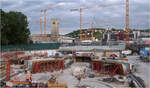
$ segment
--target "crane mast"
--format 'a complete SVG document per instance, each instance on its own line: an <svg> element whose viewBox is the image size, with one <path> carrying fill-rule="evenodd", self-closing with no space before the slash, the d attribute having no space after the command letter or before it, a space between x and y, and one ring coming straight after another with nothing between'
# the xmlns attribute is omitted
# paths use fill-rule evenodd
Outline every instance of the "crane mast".
<svg viewBox="0 0 150 88"><path fill-rule="evenodd" d="M41 36L42 38L43 30L42 18L40 18L40 22L41 28Z"/></svg>
<svg viewBox="0 0 150 88"><path fill-rule="evenodd" d="M55 8L60 6L64 6L64 4L61 4L54 6L50 8L46 8L46 9L39 11L44 13L44 40L46 41L47 40L46 29L46 12L49 10L51 10Z"/></svg>
<svg viewBox="0 0 150 88"><path fill-rule="evenodd" d="M128 43L130 39L130 35L129 22L129 0L126 0L126 29L125 27L126 31L125 29L126 33L126 42Z"/></svg>
<svg viewBox="0 0 150 88"><path fill-rule="evenodd" d="M44 10L44 40L46 41L47 40L46 31L46 10Z"/></svg>

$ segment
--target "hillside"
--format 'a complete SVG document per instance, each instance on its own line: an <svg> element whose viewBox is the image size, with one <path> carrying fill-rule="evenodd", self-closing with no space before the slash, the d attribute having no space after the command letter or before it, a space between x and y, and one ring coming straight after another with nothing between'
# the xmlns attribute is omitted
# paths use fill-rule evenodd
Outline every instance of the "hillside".
<svg viewBox="0 0 150 88"><path fill-rule="evenodd" d="M96 39L100 40L102 37L104 33L110 32L110 30L107 30L103 28L93 28L93 30L94 34L93 32L95 39ZM92 34L92 30L90 29L82 29L82 35L84 39L86 35L88 37L86 38L91 38ZM79 38L80 34L80 30L78 28L78 30L71 32L67 34L66 35L66 36L75 38Z"/></svg>
<svg viewBox="0 0 150 88"><path fill-rule="evenodd" d="M102 28L93 28L94 34L95 39L101 40L102 37L104 33L106 33L111 32L109 33L115 32L119 32L117 31L123 32L123 29L117 29L113 28L109 30ZM71 32L67 34L66 35L66 36L74 38L79 38L80 34L80 30L78 28L78 30ZM92 32L92 30L90 29L82 29L82 35L84 39L86 34L87 38L91 38L92 34L91 36ZM148 32L150 32L150 30L148 29L129 29L132 31L130 32L135 31Z"/></svg>

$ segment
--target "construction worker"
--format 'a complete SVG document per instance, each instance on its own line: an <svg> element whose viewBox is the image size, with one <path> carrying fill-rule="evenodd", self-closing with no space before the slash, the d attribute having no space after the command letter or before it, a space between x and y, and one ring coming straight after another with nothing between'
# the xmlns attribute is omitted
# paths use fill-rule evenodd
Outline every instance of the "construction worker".
<svg viewBox="0 0 150 88"><path fill-rule="evenodd" d="M29 82L30 80L30 76L27 74L25 78L27 79L25 80Z"/></svg>
<svg viewBox="0 0 150 88"><path fill-rule="evenodd" d="M81 76L80 74L77 78L78 82L78 85L80 85L81 80Z"/></svg>
<svg viewBox="0 0 150 88"><path fill-rule="evenodd" d="M30 81L32 81L32 71L30 74Z"/></svg>

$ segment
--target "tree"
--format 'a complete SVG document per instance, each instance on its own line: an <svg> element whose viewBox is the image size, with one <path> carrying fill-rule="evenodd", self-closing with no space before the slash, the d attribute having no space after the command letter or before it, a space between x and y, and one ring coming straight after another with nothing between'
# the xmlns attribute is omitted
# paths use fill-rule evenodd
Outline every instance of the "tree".
<svg viewBox="0 0 150 88"><path fill-rule="evenodd" d="M28 26L27 17L23 14L20 12L14 12L12 11L7 13L5 12L1 9L0 8L1 20L1 44L4 45L8 45L23 44L27 44L29 42L29 38L30 32L28 28Z"/></svg>

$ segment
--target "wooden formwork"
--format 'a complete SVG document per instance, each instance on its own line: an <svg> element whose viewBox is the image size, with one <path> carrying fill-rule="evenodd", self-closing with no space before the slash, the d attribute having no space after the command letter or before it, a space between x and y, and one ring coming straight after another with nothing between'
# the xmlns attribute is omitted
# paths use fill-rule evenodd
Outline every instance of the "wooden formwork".
<svg viewBox="0 0 150 88"><path fill-rule="evenodd" d="M92 64L92 70L96 72L98 72L102 74L104 74L108 76L113 76L117 74L120 75L124 75L124 72L121 64L117 63L110 63L109 61L109 63L101 61L93 61Z"/></svg>
<svg viewBox="0 0 150 88"><path fill-rule="evenodd" d="M45 61L37 61L33 62L32 67L32 72L36 73L47 72L53 72L55 69L57 71L65 69L64 68L64 60L47 60Z"/></svg>

